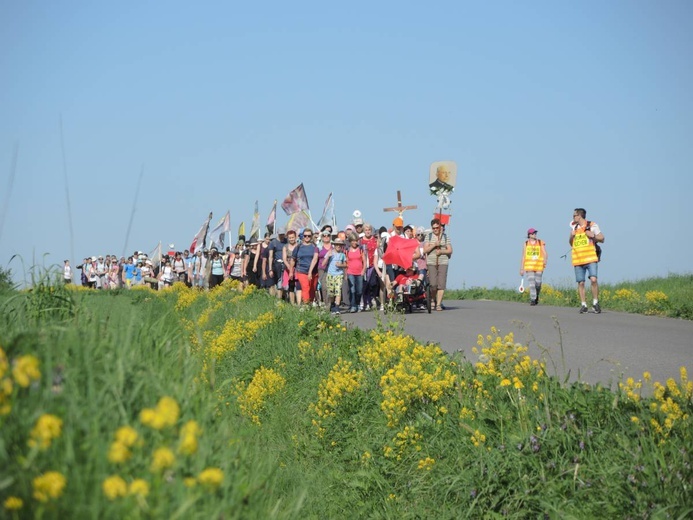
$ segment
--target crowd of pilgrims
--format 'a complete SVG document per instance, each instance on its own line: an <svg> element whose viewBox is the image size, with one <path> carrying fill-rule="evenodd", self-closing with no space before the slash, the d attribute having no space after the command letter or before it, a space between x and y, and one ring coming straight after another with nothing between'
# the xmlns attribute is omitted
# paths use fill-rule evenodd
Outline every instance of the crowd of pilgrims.
<svg viewBox="0 0 693 520"><path fill-rule="evenodd" d="M406 270L395 265L385 265L382 260L389 238L395 234L419 241L419 246L412 256L412 265L406 274L416 273L410 278L423 279L427 266L423 249L426 233L423 227L404 226L399 216L394 220L391 232L382 226L376 234L373 225L360 221L350 224L342 231L334 232L332 226L326 225L314 233L309 227L299 231L279 229L276 236L266 232L262 240L247 240L241 235L234 247L202 249L191 254L189 250L170 252L162 257L161 263L152 261L144 252L136 251L128 258L111 255L85 258L82 264L76 267L81 271L81 284L96 289L130 288L134 286L148 284L154 289L160 289L178 282L200 289L211 289L228 279L237 280L242 287L254 285L294 304L327 305L333 313L339 313L341 307L347 307L351 313L375 307L382 309L387 298L392 295Z"/></svg>

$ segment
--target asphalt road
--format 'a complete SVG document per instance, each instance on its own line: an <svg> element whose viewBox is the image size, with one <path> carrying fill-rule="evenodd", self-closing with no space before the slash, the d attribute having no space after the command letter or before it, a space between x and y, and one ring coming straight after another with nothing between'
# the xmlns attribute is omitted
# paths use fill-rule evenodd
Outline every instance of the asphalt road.
<svg viewBox="0 0 693 520"><path fill-rule="evenodd" d="M443 302L447 309L442 312L415 311L406 315L373 311L342 315L343 321L363 329L375 328L377 324L376 316L385 321L393 320L403 325L405 332L423 343L434 342L449 354L460 350L468 360L475 362L479 358L472 352L479 334L488 335L493 325L504 335L513 331L515 340L529 346L529 354L534 360L545 356L548 371L561 379L568 377L570 381L581 381L595 384L599 382L612 388L623 378L641 379L643 372L649 371L654 381L665 383L668 378L674 378L678 383L680 366L685 366L693 380L693 321L681 320L616 312L603 309L600 315L592 313L580 315L577 308L556 307L508 302L455 300Z"/></svg>

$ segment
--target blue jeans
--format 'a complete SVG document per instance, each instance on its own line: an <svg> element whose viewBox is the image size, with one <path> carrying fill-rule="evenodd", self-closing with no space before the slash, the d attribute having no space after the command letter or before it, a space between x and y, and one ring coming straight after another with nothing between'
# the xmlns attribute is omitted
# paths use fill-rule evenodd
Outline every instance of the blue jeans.
<svg viewBox="0 0 693 520"><path fill-rule="evenodd" d="M357 275L348 274L348 281L350 293L350 308L358 308L361 298L363 290L363 276Z"/></svg>
<svg viewBox="0 0 693 520"><path fill-rule="evenodd" d="M585 265L574 266L574 269L577 283L584 283L586 279L586 275L590 278L597 278L598 270L598 262L593 262Z"/></svg>

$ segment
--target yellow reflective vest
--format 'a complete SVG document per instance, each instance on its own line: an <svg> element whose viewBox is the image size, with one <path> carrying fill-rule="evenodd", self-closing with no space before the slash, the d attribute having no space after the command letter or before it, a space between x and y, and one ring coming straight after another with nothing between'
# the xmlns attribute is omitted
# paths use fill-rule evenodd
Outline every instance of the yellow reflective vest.
<svg viewBox="0 0 693 520"><path fill-rule="evenodd" d="M587 225L580 227L576 227L576 233L573 238L572 247L572 265L577 266L586 265L594 262L598 262L598 258L594 242L585 233Z"/></svg>
<svg viewBox="0 0 693 520"><path fill-rule="evenodd" d="M544 269L545 259L542 252L542 248L543 242L537 238L535 244L531 244L529 240L525 241L523 269L526 271L543 272Z"/></svg>

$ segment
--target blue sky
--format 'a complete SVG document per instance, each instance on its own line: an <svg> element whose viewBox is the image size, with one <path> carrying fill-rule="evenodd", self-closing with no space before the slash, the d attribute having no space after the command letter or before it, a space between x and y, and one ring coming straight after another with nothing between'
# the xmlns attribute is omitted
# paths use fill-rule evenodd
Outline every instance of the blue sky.
<svg viewBox="0 0 693 520"><path fill-rule="evenodd" d="M427 226L437 201L428 192L428 165L437 160L455 160L459 169L448 231L455 249L448 281L450 288L518 285L521 247L528 227L537 227L550 256L545 279L554 284L573 284L567 240L573 207L584 207L606 236L599 278L606 283L691 271L693 253L684 207L693 191L693 2L632 0L603 2L396 2L283 2L131 3L4 1L0 6L0 71L0 266L19 253L26 267L101 254L152 250L159 241L186 248L209 212L214 211L213 224L229 209L234 231L243 220L248 227L258 199L263 225L272 204L303 181L315 221L330 191L334 194L338 226L344 228L356 208L375 226L390 225L393 215L382 210L396 203L396 190L419 209L405 213L405 222ZM142 177L132 228L127 235L141 171ZM21 280L24 267L15 258L9 266Z"/></svg>

